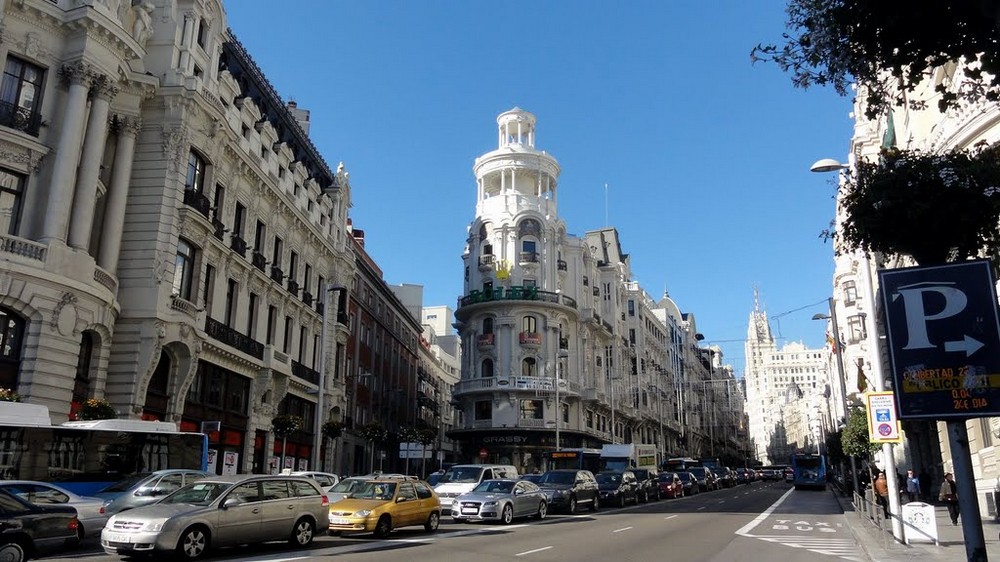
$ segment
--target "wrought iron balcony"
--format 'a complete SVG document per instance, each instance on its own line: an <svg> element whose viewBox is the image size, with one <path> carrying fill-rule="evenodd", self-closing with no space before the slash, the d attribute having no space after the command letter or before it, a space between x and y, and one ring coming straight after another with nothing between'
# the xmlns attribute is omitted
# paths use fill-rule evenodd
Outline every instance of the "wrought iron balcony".
<svg viewBox="0 0 1000 562"><path fill-rule="evenodd" d="M211 205L209 199L200 191L192 189L185 189L183 197L184 204L194 209L203 215L206 219L210 218L210 213Z"/></svg>
<svg viewBox="0 0 1000 562"><path fill-rule="evenodd" d="M293 279L289 279L287 283L287 290L294 295L298 295L299 285L297 281Z"/></svg>
<svg viewBox="0 0 1000 562"><path fill-rule="evenodd" d="M477 347L481 350L489 349L494 347L495 334L491 333L486 334L482 334L477 336Z"/></svg>
<svg viewBox="0 0 1000 562"><path fill-rule="evenodd" d="M313 296L310 292L306 291L303 291L301 298L303 302L305 305L310 306L313 304Z"/></svg>
<svg viewBox="0 0 1000 562"><path fill-rule="evenodd" d="M539 256L537 252L521 252L519 256L519 261L522 263L538 263L539 259Z"/></svg>
<svg viewBox="0 0 1000 562"><path fill-rule="evenodd" d="M216 218L212 219L213 232L214 236L220 241L224 240L225 230L225 224L220 220Z"/></svg>
<svg viewBox="0 0 1000 562"><path fill-rule="evenodd" d="M292 359L291 364L292 375L297 377L313 384L318 384L319 378L319 372L300 363Z"/></svg>
<svg viewBox="0 0 1000 562"><path fill-rule="evenodd" d="M282 283L284 279L284 274L281 268L277 266L272 266L270 272L270 278L278 283Z"/></svg>
<svg viewBox="0 0 1000 562"><path fill-rule="evenodd" d="M317 301L315 304L315 308L317 313L321 316L325 316L325 304L321 301Z"/></svg>
<svg viewBox="0 0 1000 562"><path fill-rule="evenodd" d="M205 330L208 336L241 351L258 359L263 359L264 345L257 341L210 317L206 317L206 323Z"/></svg>
<svg viewBox="0 0 1000 562"><path fill-rule="evenodd" d="M32 136L38 136L41 123L41 114L27 109L10 102L0 102L0 125L21 131Z"/></svg>
<svg viewBox="0 0 1000 562"><path fill-rule="evenodd" d="M560 293L548 291L542 291L533 286L524 287L515 285L508 288L498 286L491 291L472 290L467 296L460 298L459 307L486 302L510 300L539 301L554 303L573 308L578 308L575 299Z"/></svg>
<svg viewBox="0 0 1000 562"><path fill-rule="evenodd" d="M247 243L239 236L234 233L231 237L230 245L231 249L242 257L246 257Z"/></svg>
<svg viewBox="0 0 1000 562"><path fill-rule="evenodd" d="M263 254L258 251L254 251L252 255L252 265L256 267L261 271L265 271L266 265L266 259Z"/></svg>

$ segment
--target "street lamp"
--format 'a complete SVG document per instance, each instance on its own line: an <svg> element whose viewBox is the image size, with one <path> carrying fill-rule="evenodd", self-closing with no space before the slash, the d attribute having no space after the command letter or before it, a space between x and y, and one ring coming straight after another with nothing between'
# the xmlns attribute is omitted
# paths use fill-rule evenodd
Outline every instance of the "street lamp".
<svg viewBox="0 0 1000 562"><path fill-rule="evenodd" d="M324 422L324 394L326 383L325 377L326 363L326 344L328 328L327 318L332 312L325 305L321 322L321 332L319 346L319 367L316 412L314 416L314 443L311 464L314 470L322 470L321 464L321 450L323 441L322 426ZM322 286L324 303L329 303L328 295L335 291L346 290L344 286L328 283Z"/></svg>

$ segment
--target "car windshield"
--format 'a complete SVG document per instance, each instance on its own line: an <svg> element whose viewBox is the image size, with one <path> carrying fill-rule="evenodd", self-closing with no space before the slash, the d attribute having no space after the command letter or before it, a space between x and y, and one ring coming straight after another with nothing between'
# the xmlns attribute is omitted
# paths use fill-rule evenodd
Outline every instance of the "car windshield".
<svg viewBox="0 0 1000 562"><path fill-rule="evenodd" d="M357 499L391 500L394 496L397 484L389 482L366 482L359 490L352 493L351 497Z"/></svg>
<svg viewBox="0 0 1000 562"><path fill-rule="evenodd" d="M690 473L678 473L679 479L685 482L686 482L691 480L692 476Z"/></svg>
<svg viewBox="0 0 1000 562"><path fill-rule="evenodd" d="M672 473L662 473L658 475L658 481L663 482L672 482L676 476Z"/></svg>
<svg viewBox="0 0 1000 562"><path fill-rule="evenodd" d="M183 487L179 489L159 502L162 504L186 504L202 506L206 506L210 504L234 484L227 482L196 482Z"/></svg>
<svg viewBox="0 0 1000 562"><path fill-rule="evenodd" d="M441 478L438 483L440 484L449 483L475 483L479 481L483 469L479 467L451 467Z"/></svg>
<svg viewBox="0 0 1000 562"><path fill-rule="evenodd" d="M621 475L616 473L603 473L596 475L596 479L599 484L618 484L621 480Z"/></svg>
<svg viewBox="0 0 1000 562"><path fill-rule="evenodd" d="M350 494L361 489L366 481L353 478L348 478L341 481L330 490L333 493L339 493Z"/></svg>
<svg viewBox="0 0 1000 562"><path fill-rule="evenodd" d="M102 492L124 492L129 490L136 484L152 475L149 473L140 473L131 476L125 479L110 485L99 491Z"/></svg>
<svg viewBox="0 0 1000 562"><path fill-rule="evenodd" d="M708 472L706 468L704 468L695 467L691 469L691 471L695 476L699 478L703 478L707 476Z"/></svg>
<svg viewBox="0 0 1000 562"><path fill-rule="evenodd" d="M539 484L544 484L548 483L555 484L565 484L570 485L574 484L576 474L573 472L567 472L551 471L543 474L538 481Z"/></svg>
<svg viewBox="0 0 1000 562"><path fill-rule="evenodd" d="M488 480L481 483L473 489L474 492L494 493L499 493L508 494L512 492L514 484L514 482L493 480Z"/></svg>
<svg viewBox="0 0 1000 562"><path fill-rule="evenodd" d="M519 479L535 483L539 483L545 474L529 474L527 475L522 475Z"/></svg>

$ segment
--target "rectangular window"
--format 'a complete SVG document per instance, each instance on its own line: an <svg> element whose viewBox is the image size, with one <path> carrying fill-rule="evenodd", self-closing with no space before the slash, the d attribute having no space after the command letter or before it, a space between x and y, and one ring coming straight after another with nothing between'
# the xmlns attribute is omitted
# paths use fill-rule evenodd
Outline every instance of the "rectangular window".
<svg viewBox="0 0 1000 562"><path fill-rule="evenodd" d="M259 295L250 292L248 304L248 309L247 332L246 332L249 337L254 338L255 334Z"/></svg>
<svg viewBox="0 0 1000 562"><path fill-rule="evenodd" d="M846 343L857 343L863 341L866 337L866 332L864 324L864 317L861 315L855 315L848 317L848 327L849 341Z"/></svg>
<svg viewBox="0 0 1000 562"><path fill-rule="evenodd" d="M194 276L195 258L195 250L193 246L183 239L179 239L175 261L175 265L172 294L190 302L192 299L192 289Z"/></svg>
<svg viewBox="0 0 1000 562"><path fill-rule="evenodd" d="M304 292L311 292L311 284L312 268L307 262L304 267L303 284L302 288ZM320 286L318 290L322 290L322 286Z"/></svg>
<svg viewBox="0 0 1000 562"><path fill-rule="evenodd" d="M275 329L277 310L275 306L272 305L268 307L267 324L265 338L266 339L265 343L268 345L272 345L274 343Z"/></svg>
<svg viewBox="0 0 1000 562"><path fill-rule="evenodd" d="M627 303L628 314L631 318L635 316L635 301L630 299Z"/></svg>
<svg viewBox="0 0 1000 562"><path fill-rule="evenodd" d="M299 333L298 360L299 363L304 364L305 352L308 339L307 338L306 326L300 326Z"/></svg>
<svg viewBox="0 0 1000 562"><path fill-rule="evenodd" d="M282 263L283 243L282 238L275 236L271 262L272 267L281 268Z"/></svg>
<svg viewBox="0 0 1000 562"><path fill-rule="evenodd" d="M244 230L246 215L246 207L240 203L238 201L235 206L235 210L233 228L233 234L242 239L244 238Z"/></svg>
<svg viewBox="0 0 1000 562"><path fill-rule="evenodd" d="M845 281L843 285L844 297L844 304L849 306L854 304L857 300L858 296L856 284L853 280L849 281Z"/></svg>
<svg viewBox="0 0 1000 562"><path fill-rule="evenodd" d="M227 282L227 288L225 310L223 323L228 327L232 328L234 320L235 320L238 290L238 285L236 281L230 278Z"/></svg>
<svg viewBox="0 0 1000 562"><path fill-rule="evenodd" d="M537 419L539 420L544 419L544 411L543 407L544 401L540 400L520 400L520 419Z"/></svg>
<svg viewBox="0 0 1000 562"><path fill-rule="evenodd" d="M215 275L215 268L211 265L206 265L206 269L204 282L203 295L204 308L207 314L211 317L214 291Z"/></svg>
<svg viewBox="0 0 1000 562"><path fill-rule="evenodd" d="M185 189L194 191L200 193L204 193L205 171L206 166L204 160L193 151L189 153L189 159L186 180Z"/></svg>
<svg viewBox="0 0 1000 562"><path fill-rule="evenodd" d="M217 183L213 201L213 218L219 221L223 221L220 215L224 205L225 193L225 188Z"/></svg>
<svg viewBox="0 0 1000 562"><path fill-rule="evenodd" d="M43 89L44 69L10 55L6 61L3 79L0 85L0 125L26 132L32 135L37 135L40 119L38 115L41 105L41 100Z"/></svg>
<svg viewBox="0 0 1000 562"><path fill-rule="evenodd" d="M266 226L259 218L256 222L254 245L254 250L258 253L263 254L266 232Z"/></svg>
<svg viewBox="0 0 1000 562"><path fill-rule="evenodd" d="M492 420L492 401L488 400L484 400L482 401L476 401L474 408L474 420Z"/></svg>
<svg viewBox="0 0 1000 562"><path fill-rule="evenodd" d="M197 44L204 49L206 43L207 31L207 27L204 19L198 19L197 38Z"/></svg>
<svg viewBox="0 0 1000 562"><path fill-rule="evenodd" d="M287 274L288 279L291 281L295 281L297 272L298 260L298 254L294 251L290 251L290 259Z"/></svg>
<svg viewBox="0 0 1000 562"><path fill-rule="evenodd" d="M292 340L293 319L290 315L285 317L285 322L283 338L283 346L282 351L287 354L289 352Z"/></svg>
<svg viewBox="0 0 1000 562"><path fill-rule="evenodd" d="M8 170L0 169L0 232L12 235L17 235L24 199L24 193L25 177Z"/></svg>

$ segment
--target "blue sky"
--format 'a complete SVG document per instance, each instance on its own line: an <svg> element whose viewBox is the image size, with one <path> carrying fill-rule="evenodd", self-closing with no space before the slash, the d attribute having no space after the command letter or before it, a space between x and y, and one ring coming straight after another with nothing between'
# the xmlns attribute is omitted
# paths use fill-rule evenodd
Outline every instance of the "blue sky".
<svg viewBox="0 0 1000 562"><path fill-rule="evenodd" d="M572 235L609 225L618 228L624 251L631 255L634 278L657 300L666 289L683 311L693 313L706 343L719 343L738 374L744 371L743 342L756 286L781 344L798 340L816 348L824 343L825 323L810 320L813 314L826 312L832 285L833 249L820 235L834 217L833 176L809 173L809 164L824 156L845 160L852 128L850 101L827 89L798 90L774 64L751 64L749 53L756 43L779 41L785 25L784 2L769 0L708 2L663 0L494 2L471 0L285 0L277 10L272 0L230 0L226 6L229 24L283 98L311 111L311 137L331 166L343 161L351 176L354 225L366 232L366 248L383 270L385 282L424 285L425 305L455 304L463 289L461 253L475 208L474 158L496 147L496 116L516 105L538 116L537 146L555 156L561 165L559 209Z"/></svg>

